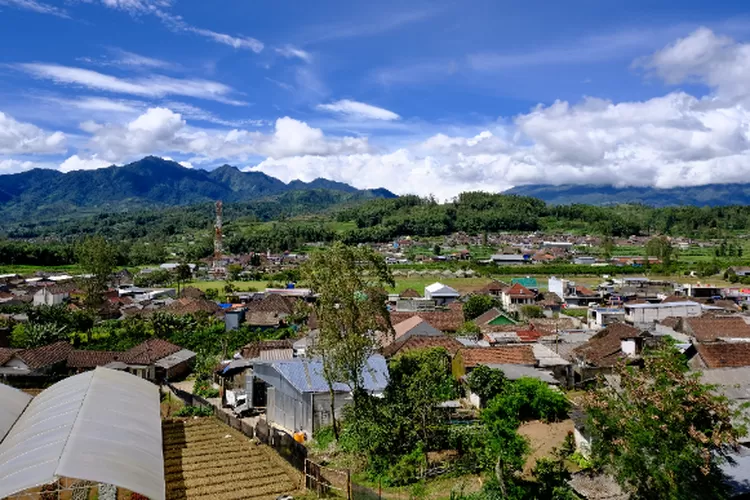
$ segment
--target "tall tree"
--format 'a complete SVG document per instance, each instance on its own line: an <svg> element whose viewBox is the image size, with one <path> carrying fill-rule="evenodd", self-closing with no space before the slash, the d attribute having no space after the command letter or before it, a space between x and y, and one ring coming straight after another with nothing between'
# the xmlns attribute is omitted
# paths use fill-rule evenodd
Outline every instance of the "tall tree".
<svg viewBox="0 0 750 500"><path fill-rule="evenodd" d="M322 358L324 375L329 386L332 416L334 408L334 383L341 382L348 384L353 392L355 405L363 387L363 370L369 358L379 347L378 331L393 332L386 304L387 295L383 289L385 285L394 286L394 281L384 258L368 247L352 247L336 242L326 252L315 252L302 269L302 275L317 296L315 308L320 331L313 350ZM334 433L339 437L335 419L333 423Z"/></svg>
<svg viewBox="0 0 750 500"><path fill-rule="evenodd" d="M182 261L174 270L175 280L177 284L177 295L180 295L181 284L186 282L192 278L192 270L188 264Z"/></svg>
<svg viewBox="0 0 750 500"><path fill-rule="evenodd" d="M736 446L739 438L745 434L745 426L736 424L740 414L725 397L714 394L712 387L701 383L699 373L689 372L680 354L672 348L663 347L645 356L643 369L621 365L616 370L620 378L619 388L601 387L588 394L584 404L592 424L592 452L597 466L609 468L623 487L632 492L632 498L645 499L656 498L674 500L680 499L727 498L727 491L719 465L728 460L728 452Z"/></svg>
<svg viewBox="0 0 750 500"><path fill-rule="evenodd" d="M76 246L76 254L78 262L86 275L82 281L82 286L85 292L85 305L91 309L98 309L104 302L104 295L107 290L111 276L117 263L117 249L101 236L92 236L85 239Z"/></svg>
<svg viewBox="0 0 750 500"><path fill-rule="evenodd" d="M674 250L669 239L664 236L656 237L648 241L645 247L646 254L646 258L653 256L661 260L664 266L668 267L671 263L674 256Z"/></svg>

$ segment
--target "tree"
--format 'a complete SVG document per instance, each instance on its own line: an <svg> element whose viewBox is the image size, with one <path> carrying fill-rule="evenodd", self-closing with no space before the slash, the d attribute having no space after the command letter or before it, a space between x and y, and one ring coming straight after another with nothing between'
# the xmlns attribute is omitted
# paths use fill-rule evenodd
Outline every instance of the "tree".
<svg viewBox="0 0 750 500"><path fill-rule="evenodd" d="M239 264L229 264L227 267L227 271L229 280L234 281L239 280L240 274L244 268Z"/></svg>
<svg viewBox="0 0 750 500"><path fill-rule="evenodd" d="M436 256L440 256L442 250L440 245L439 244L435 244L433 248L433 252Z"/></svg>
<svg viewBox="0 0 750 500"><path fill-rule="evenodd" d="M180 292L181 284L188 281L192 278L192 271L189 265L185 262L181 262L175 269L174 272L175 280L177 284L177 293L179 297Z"/></svg>
<svg viewBox="0 0 750 500"><path fill-rule="evenodd" d="M303 267L301 274L318 296L315 306L320 331L313 349L322 359L323 374L329 386L331 401L331 414L334 410L334 382L345 382L352 388L355 405L363 387L362 373L368 359L379 347L378 337L374 332L383 331L392 334L389 312L386 307L385 285L394 286L394 280L384 258L368 247L352 247L336 242L325 252L315 252ZM338 439L338 430L334 419L334 434Z"/></svg>
<svg viewBox="0 0 750 500"><path fill-rule="evenodd" d="M481 406L485 406L496 396L501 394L506 385L507 380L503 372L500 370L490 368L485 365L479 365L469 374L468 383L470 390L479 397Z"/></svg>
<svg viewBox="0 0 750 500"><path fill-rule="evenodd" d="M544 313L542 307L535 305L523 305L520 311L522 316L527 319L542 318L544 317Z"/></svg>
<svg viewBox="0 0 750 500"><path fill-rule="evenodd" d="M602 251L603 257L607 260L611 259L614 249L614 239L610 236L605 236L602 240Z"/></svg>
<svg viewBox="0 0 750 500"><path fill-rule="evenodd" d="M727 498L727 491L719 466L728 460L727 453L737 445L738 439L745 434L746 428L736 423L741 414L724 397L714 394L713 387L700 382L700 373L689 372L683 357L673 348L665 346L651 352L645 357L643 369L622 365L615 369L621 380L618 388L600 387L587 394L584 405L589 416L592 430L592 450L595 466L609 468L622 486L633 493L634 498L686 499Z"/></svg>
<svg viewBox="0 0 750 500"><path fill-rule="evenodd" d="M473 320L486 312L496 306L496 302L494 298L486 295L472 295L464 304L463 308L464 314L467 320Z"/></svg>
<svg viewBox="0 0 750 500"><path fill-rule="evenodd" d="M117 253L116 248L100 236L93 236L85 239L76 246L76 254L78 261L86 276L81 283L85 293L84 301L87 307L97 310L104 302L104 295L108 288L109 281L117 262Z"/></svg>
<svg viewBox="0 0 750 500"><path fill-rule="evenodd" d="M656 237L648 241L645 247L647 261L650 256L659 258L664 266L665 267L669 267L672 261L674 254L674 250L668 238L664 236Z"/></svg>

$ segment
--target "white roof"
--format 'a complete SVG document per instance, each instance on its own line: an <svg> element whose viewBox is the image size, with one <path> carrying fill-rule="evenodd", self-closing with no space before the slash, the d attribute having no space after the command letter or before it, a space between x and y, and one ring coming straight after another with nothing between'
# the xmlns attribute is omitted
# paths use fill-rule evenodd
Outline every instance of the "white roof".
<svg viewBox="0 0 750 500"><path fill-rule="evenodd" d="M443 284L439 282L437 282L425 287L425 291L430 293L430 295L434 296L438 296L442 295L447 296L460 296L459 292L453 288Z"/></svg>
<svg viewBox="0 0 750 500"><path fill-rule="evenodd" d="M33 397L19 390L0 383L0 443L24 410Z"/></svg>
<svg viewBox="0 0 750 500"><path fill-rule="evenodd" d="M0 445L0 499L35 487L53 482L58 476L110 484L130 490L155 500L165 500L164 469L158 387L133 375L100 367L95 370L70 377L50 387L32 400Z"/></svg>
<svg viewBox="0 0 750 500"><path fill-rule="evenodd" d="M679 307L685 307L696 306L700 307L701 303L690 301L683 301L679 302L655 303L624 304L625 309L663 309Z"/></svg>

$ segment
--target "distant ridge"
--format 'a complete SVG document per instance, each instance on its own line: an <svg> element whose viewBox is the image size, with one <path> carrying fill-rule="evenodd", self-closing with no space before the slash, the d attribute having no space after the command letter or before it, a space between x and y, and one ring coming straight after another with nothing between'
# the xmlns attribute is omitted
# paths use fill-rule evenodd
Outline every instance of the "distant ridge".
<svg viewBox="0 0 750 500"><path fill-rule="evenodd" d="M518 186L504 192L507 194L514 194L534 197L555 205L577 204L602 205L631 204L641 204L657 207L688 205L697 206L713 206L746 205L750 204L750 182L739 184L710 184L698 186L663 189L647 187L624 187L589 185L534 185Z"/></svg>
<svg viewBox="0 0 750 500"><path fill-rule="evenodd" d="M392 198L397 196L386 189L360 190L346 184L319 178L309 183L294 180L288 184L261 172L243 172L233 166L225 165L212 171L185 168L178 163L152 156L120 167L113 166L96 170L85 170L62 173L54 170L36 169L16 174L0 175L0 216L7 220L38 217L53 217L61 213L119 211L187 205L222 199L226 203L250 201L296 191L327 190L360 195L365 198Z"/></svg>

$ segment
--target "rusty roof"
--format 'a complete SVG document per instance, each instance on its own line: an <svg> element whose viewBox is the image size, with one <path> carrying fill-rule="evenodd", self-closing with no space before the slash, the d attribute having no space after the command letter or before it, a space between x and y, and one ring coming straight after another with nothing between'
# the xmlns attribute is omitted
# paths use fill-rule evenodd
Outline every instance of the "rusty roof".
<svg viewBox="0 0 750 500"><path fill-rule="evenodd" d="M484 347L464 348L459 351L465 368L472 368L481 365L506 364L536 365L536 360L531 345L504 345L495 347Z"/></svg>
<svg viewBox="0 0 750 500"><path fill-rule="evenodd" d="M50 366L65 361L73 348L69 342L65 341L60 341L45 346L23 350L13 354L18 357L32 370Z"/></svg>
<svg viewBox="0 0 750 500"><path fill-rule="evenodd" d="M0 365L2 365L12 358L14 354L21 351L21 349L9 348L0 348Z"/></svg>
<svg viewBox="0 0 750 500"><path fill-rule="evenodd" d="M293 345L292 341L287 339L282 340L267 340L252 342L242 347L240 351L242 357L246 359L262 358L262 352L267 351L287 349L292 349Z"/></svg>
<svg viewBox="0 0 750 500"><path fill-rule="evenodd" d="M750 366L750 343L743 342L739 343L716 342L708 344L696 344L695 346L698 354L709 369L718 368L741 367Z"/></svg>
<svg viewBox="0 0 750 500"><path fill-rule="evenodd" d="M76 368L83 369L94 368L98 366L103 366L113 361L119 360L119 359L124 353L115 351L74 350L69 353L67 360L67 366L70 368Z"/></svg>
<svg viewBox="0 0 750 500"><path fill-rule="evenodd" d="M621 340L641 336L641 331L623 323L614 323L595 335L585 344L573 350L573 355L578 358L583 359L588 363L597 367L609 367L615 365L621 354Z"/></svg>
<svg viewBox="0 0 750 500"><path fill-rule="evenodd" d="M403 340L395 342L382 349L382 354L386 357L391 357L397 354L414 350L441 347L445 349L452 355L462 348L462 344L452 337L446 336L413 336Z"/></svg>
<svg viewBox="0 0 750 500"><path fill-rule="evenodd" d="M710 342L720 338L750 338L750 327L741 316L704 316L695 318L683 318L683 327L684 333L691 335L701 342Z"/></svg>
<svg viewBox="0 0 750 500"><path fill-rule="evenodd" d="M150 339L122 353L122 361L131 364L138 364L149 365L163 358L171 355L183 349L182 348L167 341L162 339Z"/></svg>
<svg viewBox="0 0 750 500"><path fill-rule="evenodd" d="M214 314L221 311L221 309L216 302L201 298L182 297L169 304L165 309L165 311L175 314L181 315L192 314L199 312L205 312L210 314Z"/></svg>
<svg viewBox="0 0 750 500"><path fill-rule="evenodd" d="M294 305L297 299L291 297L287 297L276 294L265 295L263 299L250 302L248 305L248 311L267 312L271 312L281 314L292 314L294 310Z"/></svg>
<svg viewBox="0 0 750 500"><path fill-rule="evenodd" d="M398 324L414 316L419 316L437 329L444 332L454 332L460 329L464 322L464 316L461 302L452 302L446 310L404 312L394 311L390 313L392 324Z"/></svg>

